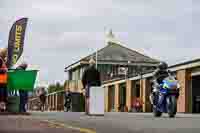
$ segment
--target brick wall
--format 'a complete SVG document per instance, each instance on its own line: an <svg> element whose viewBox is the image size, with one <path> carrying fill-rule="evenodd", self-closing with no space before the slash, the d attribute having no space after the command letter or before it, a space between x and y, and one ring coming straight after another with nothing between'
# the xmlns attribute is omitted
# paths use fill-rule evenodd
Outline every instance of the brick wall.
<svg viewBox="0 0 200 133"><path fill-rule="evenodd" d="M181 89L179 98L177 104L177 111L180 112L184 113L186 112L190 112L189 105L190 107L190 103L189 100L191 96L190 80L190 72L187 70L181 70L177 71L177 78L181 86Z"/></svg>

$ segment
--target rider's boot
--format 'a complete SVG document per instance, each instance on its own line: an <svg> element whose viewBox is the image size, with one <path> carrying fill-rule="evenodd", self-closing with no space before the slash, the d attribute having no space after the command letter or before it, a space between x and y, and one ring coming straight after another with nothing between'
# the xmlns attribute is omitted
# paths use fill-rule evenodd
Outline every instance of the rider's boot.
<svg viewBox="0 0 200 133"><path fill-rule="evenodd" d="M151 105L153 105L153 94L151 93L149 97Z"/></svg>

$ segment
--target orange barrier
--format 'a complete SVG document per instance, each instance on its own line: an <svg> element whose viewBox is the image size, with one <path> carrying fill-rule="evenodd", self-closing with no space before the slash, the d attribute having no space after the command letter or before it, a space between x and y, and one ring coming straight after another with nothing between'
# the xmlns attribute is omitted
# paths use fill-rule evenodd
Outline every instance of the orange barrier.
<svg viewBox="0 0 200 133"><path fill-rule="evenodd" d="M7 73L3 74L0 74L0 84L6 84L7 82Z"/></svg>

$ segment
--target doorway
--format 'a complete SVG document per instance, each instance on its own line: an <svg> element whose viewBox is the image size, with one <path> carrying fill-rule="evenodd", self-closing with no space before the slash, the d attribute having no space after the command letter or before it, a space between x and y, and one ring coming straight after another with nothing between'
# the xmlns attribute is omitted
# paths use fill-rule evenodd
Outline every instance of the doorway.
<svg viewBox="0 0 200 133"><path fill-rule="evenodd" d="M192 79L192 113L200 113L200 76L199 75L197 76L193 76Z"/></svg>
<svg viewBox="0 0 200 133"><path fill-rule="evenodd" d="M120 84L119 87L119 109L121 112L125 112L124 111L126 104L126 84L124 83L122 84Z"/></svg>
<svg viewBox="0 0 200 133"><path fill-rule="evenodd" d="M113 85L111 86L109 86L108 91L108 111L111 112L115 109L115 86Z"/></svg>

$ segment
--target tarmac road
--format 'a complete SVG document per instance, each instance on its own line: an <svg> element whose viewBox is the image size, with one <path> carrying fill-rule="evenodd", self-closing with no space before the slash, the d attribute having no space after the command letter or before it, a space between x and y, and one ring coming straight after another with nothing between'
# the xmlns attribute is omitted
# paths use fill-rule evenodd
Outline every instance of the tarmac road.
<svg viewBox="0 0 200 133"><path fill-rule="evenodd" d="M55 123L50 123L46 121L42 121L36 120L31 116L27 116L11 115L1 115L0 118L0 133L80 133L80 131L74 129L68 128L62 127L64 126L53 124Z"/></svg>
<svg viewBox="0 0 200 133"><path fill-rule="evenodd" d="M82 132L91 133L170 133L190 133L188 132L196 133L200 133L200 115L181 114L177 114L176 118L170 118L169 119L167 115L165 115L160 118L154 118L152 114L150 113L106 113L105 116L87 116L83 113L61 112L32 112L33 116L32 117L42 120L47 120L55 122L62 123L66 124L68 128L69 127L79 130L79 132L84 131Z"/></svg>

